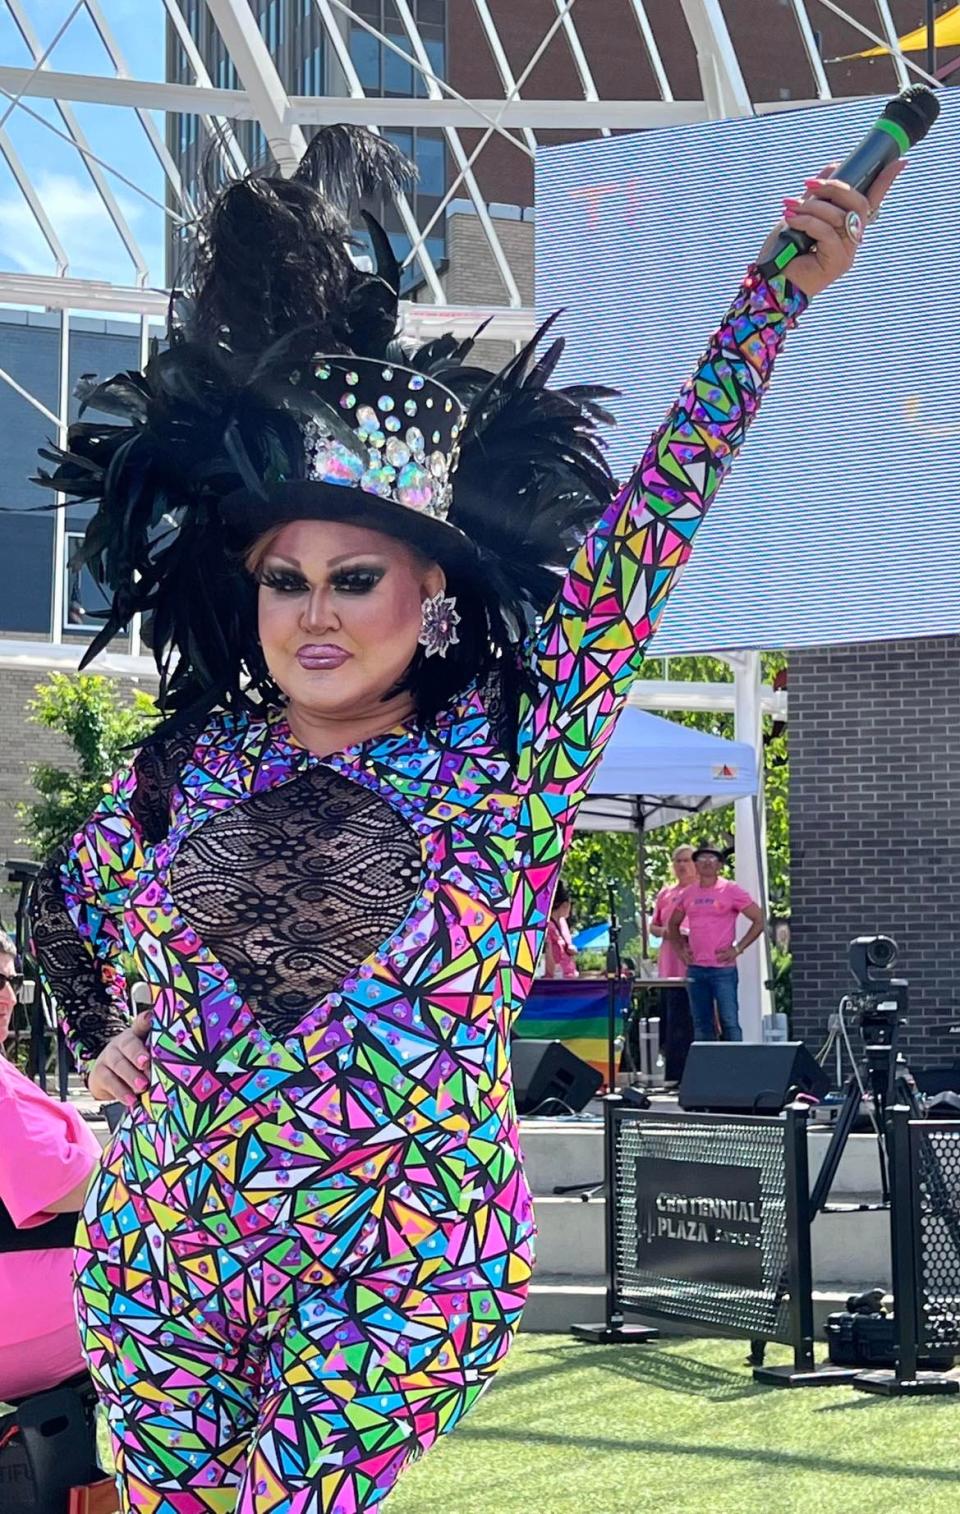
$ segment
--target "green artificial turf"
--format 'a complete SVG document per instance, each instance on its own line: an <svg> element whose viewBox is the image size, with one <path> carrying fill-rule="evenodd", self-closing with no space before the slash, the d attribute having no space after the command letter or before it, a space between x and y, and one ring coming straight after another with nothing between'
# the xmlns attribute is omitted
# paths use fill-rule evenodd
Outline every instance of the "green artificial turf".
<svg viewBox="0 0 960 1514"><path fill-rule="evenodd" d="M405 1474L383 1514L728 1514L861 1514L877 1508L900 1514L943 1514L957 1507L960 1488L960 1397L886 1401L845 1388L790 1391L757 1387L745 1365L746 1343L676 1338L641 1347L591 1347L562 1336L522 1336L490 1392L458 1429ZM767 1361L787 1361L787 1353L772 1347Z"/></svg>

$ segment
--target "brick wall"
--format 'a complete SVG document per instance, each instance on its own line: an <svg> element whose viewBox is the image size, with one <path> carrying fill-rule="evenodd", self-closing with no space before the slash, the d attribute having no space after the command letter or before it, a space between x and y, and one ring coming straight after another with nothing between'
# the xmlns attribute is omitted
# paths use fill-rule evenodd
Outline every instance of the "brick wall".
<svg viewBox="0 0 960 1514"><path fill-rule="evenodd" d="M452 306L465 305L496 306L506 304L506 291L483 227L475 213L451 213L447 220L447 238L449 265L445 280L446 297ZM531 221L498 216L494 222L525 307L534 305L535 224ZM514 355L511 343L489 341L478 343L474 354L476 361L496 371Z"/></svg>
<svg viewBox="0 0 960 1514"><path fill-rule="evenodd" d="M818 1043L840 995L850 983L846 947L856 935L878 932L894 936L901 948L897 971L910 983L910 1012L904 1047L915 1067L960 1060L960 1035L949 1035L950 1026L960 1025L960 935L952 889L944 885L960 840L960 750L952 730L952 713L960 704L960 637L811 650L791 655L789 671L792 882L795 1028L802 1038Z"/></svg>

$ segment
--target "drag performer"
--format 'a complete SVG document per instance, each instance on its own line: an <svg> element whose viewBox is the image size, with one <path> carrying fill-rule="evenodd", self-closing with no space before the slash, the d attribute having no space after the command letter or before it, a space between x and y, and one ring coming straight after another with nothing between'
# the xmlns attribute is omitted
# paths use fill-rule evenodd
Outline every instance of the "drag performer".
<svg viewBox="0 0 960 1514"><path fill-rule="evenodd" d="M349 251L353 200L394 188L404 167L378 139L340 128L320 132L294 178L253 177L222 189L198 227L195 262L165 350L89 395L90 410L122 418L78 422L46 483L96 507L82 553L112 600L97 650L139 614L159 664L162 722L43 881L36 913L36 945L93 1094L130 1104L92 1185L77 1235L77 1300L87 1360L110 1417L123 1510L160 1514L372 1514L406 1464L457 1423L494 1377L516 1332L532 1271L534 1220L521 1162L510 1076L508 1030L530 987L573 822L690 542L757 410L785 335L808 300L852 265L861 228L894 176L879 181L871 203L839 183L817 180L787 216L819 246L769 283L753 269L628 484L614 488L598 435L609 390L548 387L561 347L532 344L495 377L467 364L469 346L445 338L413 351L397 341L399 272L379 225L367 217L374 272ZM151 1002L130 1024L124 971L131 957Z"/></svg>

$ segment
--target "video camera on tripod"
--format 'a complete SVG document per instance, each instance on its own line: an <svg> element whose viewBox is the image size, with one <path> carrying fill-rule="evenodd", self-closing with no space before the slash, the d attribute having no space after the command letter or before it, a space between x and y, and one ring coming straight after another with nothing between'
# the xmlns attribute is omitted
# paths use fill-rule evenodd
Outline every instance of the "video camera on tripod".
<svg viewBox="0 0 960 1514"><path fill-rule="evenodd" d="M908 981L892 977L898 954L897 944L889 935L859 936L849 946L849 963L857 988L845 997L855 1017L855 1024L860 1033L868 1061L879 1060L892 1071L895 1066L900 1027L905 1021L908 1003Z"/></svg>
<svg viewBox="0 0 960 1514"><path fill-rule="evenodd" d="M828 1207L845 1209L851 1206L828 1206L827 1201L848 1139L866 1101L877 1139L882 1199L880 1205L864 1204L852 1206L861 1209L889 1206L888 1157L885 1141L886 1110L895 1103L908 1105L916 1116L920 1113L916 1084L899 1054L900 1030L907 1017L908 981L892 977L899 949L891 936L860 936L850 943L848 961L857 987L843 996L820 1059L824 1064L841 1036L852 1066L832 1134L830 1145L811 1193L810 1218ZM859 1031L862 1055L855 1054L850 1032Z"/></svg>

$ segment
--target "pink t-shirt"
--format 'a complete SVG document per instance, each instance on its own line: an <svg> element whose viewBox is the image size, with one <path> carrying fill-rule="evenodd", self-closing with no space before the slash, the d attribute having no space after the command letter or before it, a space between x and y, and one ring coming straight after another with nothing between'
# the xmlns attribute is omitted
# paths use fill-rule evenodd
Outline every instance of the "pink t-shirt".
<svg viewBox="0 0 960 1514"><path fill-rule="evenodd" d="M100 1155L99 1143L75 1107L54 1101L0 1054L0 1196L18 1229L33 1227L53 1217L44 1207L64 1197L91 1173ZM13 1345L62 1329L74 1320L71 1277L73 1253L67 1248L48 1248L0 1254L0 1347Z"/></svg>
<svg viewBox="0 0 960 1514"><path fill-rule="evenodd" d="M682 979L686 977L686 967L667 938L666 931L680 895L685 887L677 882L661 889L657 897L651 924L652 928L661 938L657 961L658 974L659 978L675 978ZM686 935L687 929L685 922L681 929L682 934Z"/></svg>
<svg viewBox="0 0 960 1514"><path fill-rule="evenodd" d="M712 887L703 887L698 883L689 885L680 891L674 907L684 909L689 929L689 942L693 963L698 966L719 967L716 953L722 949L732 947L735 940L737 916L755 903L748 892L731 880L720 878Z"/></svg>
<svg viewBox="0 0 960 1514"><path fill-rule="evenodd" d="M567 921L562 918L558 920L552 918L548 921L546 936L546 973L549 978L576 978L578 974L575 951L571 950L573 945L572 938Z"/></svg>

